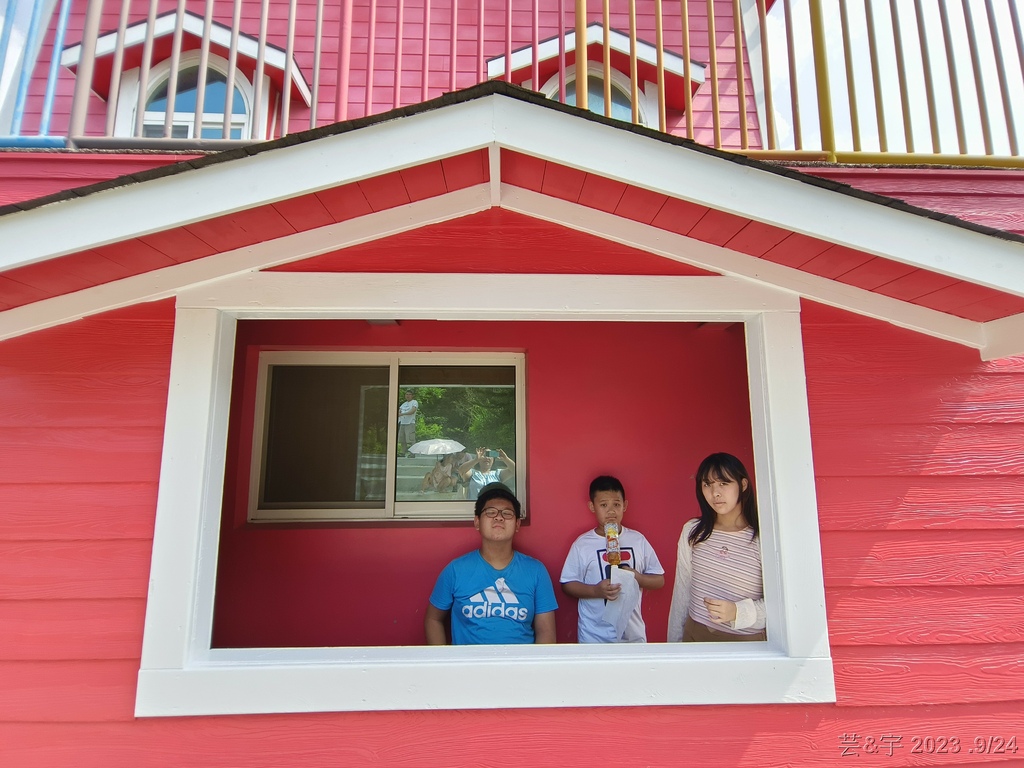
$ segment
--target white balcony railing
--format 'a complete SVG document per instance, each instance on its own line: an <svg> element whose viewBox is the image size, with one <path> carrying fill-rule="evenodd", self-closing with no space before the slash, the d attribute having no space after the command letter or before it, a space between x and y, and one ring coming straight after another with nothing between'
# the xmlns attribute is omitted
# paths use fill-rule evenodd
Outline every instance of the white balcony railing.
<svg viewBox="0 0 1024 768"><path fill-rule="evenodd" d="M761 156L856 162L926 162L1021 166L1024 95L1024 44L1016 0L605 0L601 3L565 0L413 0L290 0L288 4L253 0L0 0L6 3L0 33L0 146L218 147L276 138L295 131L406 106L492 78L501 78L560 99L722 149Z"/></svg>

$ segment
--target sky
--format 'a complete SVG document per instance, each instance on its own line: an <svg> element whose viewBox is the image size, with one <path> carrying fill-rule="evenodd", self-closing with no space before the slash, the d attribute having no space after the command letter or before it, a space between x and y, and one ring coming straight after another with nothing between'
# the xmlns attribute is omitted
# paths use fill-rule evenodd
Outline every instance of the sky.
<svg viewBox="0 0 1024 768"><path fill-rule="evenodd" d="M895 53L893 20L889 0L821 0L825 20L829 70L838 150L854 149L841 27L839 3L845 3L849 19L856 99L862 150L880 151L865 4L870 2L876 33L877 64L882 79L882 106L889 152L908 152L898 78L902 74L909 96L911 131L915 152L933 153L922 50L927 51L934 85L939 131L938 152L959 154L950 75L945 50L939 3L946 6L955 57L954 77L960 91L968 154L986 154L981 114L989 115L993 154L1010 155L1010 123L1004 111L999 74L1000 67L1005 76L1019 152L1024 150L1024 82L1020 50L1021 30L1012 25L1010 5L1015 4L1019 19L1024 13L1020 0L991 0L995 21L995 36L1002 53L997 57L984 0L922 0L925 32L923 41L919 34L914 0L895 0L904 52L905 69L899 70ZM820 148L813 64L811 54L808 0L791 0L798 60L796 65L803 148ZM783 2L778 2L769 14L768 25L774 100L777 114L776 127L780 148L793 148L793 130ZM970 55L958 55L969 50L965 6L974 26L985 106L980 106ZM760 53L751 50L752 61Z"/></svg>

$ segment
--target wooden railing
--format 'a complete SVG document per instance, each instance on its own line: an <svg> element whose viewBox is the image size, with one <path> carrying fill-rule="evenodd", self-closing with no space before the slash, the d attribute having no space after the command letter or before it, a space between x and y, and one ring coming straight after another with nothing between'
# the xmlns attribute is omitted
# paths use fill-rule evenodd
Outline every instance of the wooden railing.
<svg viewBox="0 0 1024 768"><path fill-rule="evenodd" d="M1024 44L1016 0L595 0L341 0L328 6L324 0L60 0L56 8L7 0L0 40L0 144L15 146L140 147L220 147L270 139L296 131L404 106L496 77L617 116L722 149L765 157L877 163L924 162L1021 166L1021 127L1024 119ZM191 79L168 77L170 72L192 72Z"/></svg>

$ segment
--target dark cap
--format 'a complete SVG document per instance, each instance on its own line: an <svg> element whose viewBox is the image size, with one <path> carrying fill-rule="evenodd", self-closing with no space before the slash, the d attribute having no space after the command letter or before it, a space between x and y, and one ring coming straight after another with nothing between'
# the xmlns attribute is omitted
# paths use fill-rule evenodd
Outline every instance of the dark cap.
<svg viewBox="0 0 1024 768"><path fill-rule="evenodd" d="M486 503L496 498L500 498L510 502L513 506L517 519L521 517L521 505L519 501L509 488L501 482L493 482L483 487L480 492L476 500L475 509L475 514L478 518L485 507Z"/></svg>

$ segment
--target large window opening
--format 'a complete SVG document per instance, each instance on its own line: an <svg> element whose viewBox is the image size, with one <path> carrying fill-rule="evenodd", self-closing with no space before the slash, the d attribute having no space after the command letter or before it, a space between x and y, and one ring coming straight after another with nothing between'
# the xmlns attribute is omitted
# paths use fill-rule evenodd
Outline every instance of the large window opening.
<svg viewBox="0 0 1024 768"><path fill-rule="evenodd" d="M136 708L137 716L316 711L705 704L835 701L826 621L797 297L744 280L724 277L501 275L499 292L493 275L418 275L381 280L373 275L276 273L254 283L249 275L234 276L178 295L151 577ZM260 525L246 521L248 450L238 443L237 414L255 411L232 400L232 383L253 373L236 361L248 319L277 325L260 343L267 349L295 346L294 330L312 317L347 323L343 331L305 340L320 349L460 349L523 350L529 365L529 441L530 475L526 487L532 515L516 545L549 566L562 563L570 540L589 524L585 492L569 479L588 476L599 466L630 478L630 516L649 539L678 539L690 475L713 437L718 450L738 444L721 438L722 404L748 403L742 425L758 487L768 641L730 644L673 643L521 646L433 647L403 644L422 636L422 610L439 567L480 542L463 521L345 522ZM700 359L650 332L663 325L668 333L717 335ZM721 365L723 323L736 327L746 370ZM677 406L692 402L697 409L682 427L664 420ZM394 316L445 318L370 325L385 305ZM608 687L604 672L612 660L625 685ZM498 665L504 673L501 687L478 685ZM394 288L405 280L416 289L411 307ZM711 390L699 398L677 390L694 382ZM486 305L451 310L477 295L487 295ZM641 496L649 488L668 488L669 500ZM304 638L290 625L301 618L312 633ZM674 366L675 373L654 375L653 366ZM707 372L721 370L721 378L709 386ZM523 338L529 329L542 344ZM658 534L659 520L672 529Z"/></svg>

